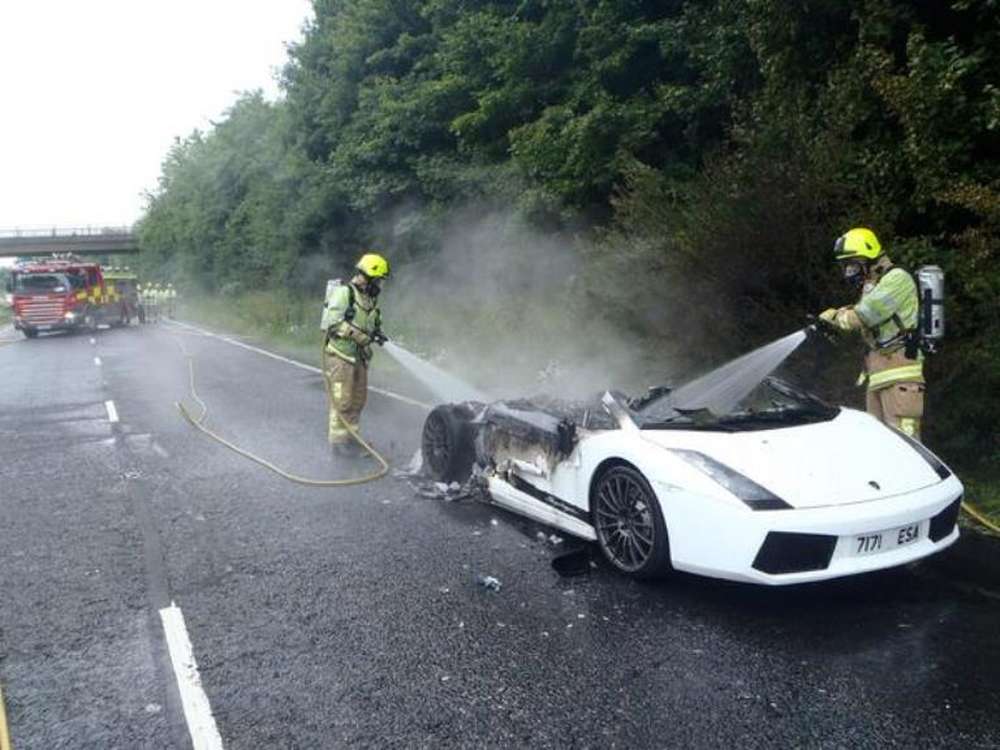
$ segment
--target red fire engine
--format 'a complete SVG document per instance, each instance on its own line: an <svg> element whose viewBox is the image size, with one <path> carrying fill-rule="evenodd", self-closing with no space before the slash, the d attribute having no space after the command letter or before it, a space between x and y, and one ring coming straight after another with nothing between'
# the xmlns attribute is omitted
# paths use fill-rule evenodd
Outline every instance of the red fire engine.
<svg viewBox="0 0 1000 750"><path fill-rule="evenodd" d="M33 338L43 331L68 330L81 328L93 330L100 323L128 323L128 313L119 300L113 299L109 294L100 264L70 256L19 263L12 269L10 286L14 316L14 326L29 338Z"/></svg>

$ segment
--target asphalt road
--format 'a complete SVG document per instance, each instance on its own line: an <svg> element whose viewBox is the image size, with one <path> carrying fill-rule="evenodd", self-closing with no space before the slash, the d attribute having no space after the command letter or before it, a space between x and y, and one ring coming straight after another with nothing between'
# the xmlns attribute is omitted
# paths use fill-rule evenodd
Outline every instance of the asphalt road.
<svg viewBox="0 0 1000 750"><path fill-rule="evenodd" d="M174 603L181 610L199 671L186 680L203 688L226 748L447 747L824 747L1000 748L1000 598L968 586L940 561L833 584L779 590L733 585L680 575L659 584L636 584L600 566L585 576L561 579L549 565L558 548L535 538L538 528L482 504L423 498L396 476L358 488L317 490L291 484L207 440L181 420L173 404L187 394L187 367L176 341L179 335L197 360L198 389L210 407L210 420L224 435L298 473L329 479L368 467L330 457L325 442L324 392L318 375L212 338L171 332L165 326L26 340L0 347L0 680L16 749L191 747L188 723L160 612ZM423 412L411 405L373 394L363 429L398 467L406 465L417 446ZM493 593L475 584L477 574L496 576L503 588Z"/></svg>

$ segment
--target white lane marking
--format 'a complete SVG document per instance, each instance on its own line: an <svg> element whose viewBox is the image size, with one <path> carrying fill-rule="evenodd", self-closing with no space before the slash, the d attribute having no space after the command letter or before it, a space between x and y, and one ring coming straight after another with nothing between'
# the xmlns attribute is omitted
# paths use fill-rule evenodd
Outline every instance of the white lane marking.
<svg viewBox="0 0 1000 750"><path fill-rule="evenodd" d="M99 357L94 357L94 364L97 366L101 366L102 362L101 358Z"/></svg>
<svg viewBox="0 0 1000 750"><path fill-rule="evenodd" d="M94 338L90 338L90 344L95 345L96 343L96 339Z"/></svg>
<svg viewBox="0 0 1000 750"><path fill-rule="evenodd" d="M370 386L367 388L371 392L423 409L429 411L433 409L433 406L381 388Z"/></svg>
<svg viewBox="0 0 1000 750"><path fill-rule="evenodd" d="M317 367L305 364L297 361L239 341L195 326L177 321L170 321L170 324L190 329L199 333L274 359L307 371L322 375L322 371ZM380 388L369 386L367 390L429 411L435 407L411 398Z"/></svg>
<svg viewBox="0 0 1000 750"><path fill-rule="evenodd" d="M181 609L172 601L170 607L158 610L164 629L169 653L181 697L184 715L195 750L222 750L222 741L207 696L204 691Z"/></svg>
<svg viewBox="0 0 1000 750"><path fill-rule="evenodd" d="M109 400L105 402L105 404L108 416L109 423L119 423L119 418L116 407L113 401Z"/></svg>
<svg viewBox="0 0 1000 750"><path fill-rule="evenodd" d="M153 451L163 459L169 458L169 452L162 446L157 442L154 441L151 446Z"/></svg>

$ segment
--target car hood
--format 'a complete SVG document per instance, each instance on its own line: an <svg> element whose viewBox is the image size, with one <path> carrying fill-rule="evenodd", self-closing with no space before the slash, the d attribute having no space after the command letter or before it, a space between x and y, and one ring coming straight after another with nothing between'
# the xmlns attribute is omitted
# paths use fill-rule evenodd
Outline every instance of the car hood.
<svg viewBox="0 0 1000 750"><path fill-rule="evenodd" d="M811 508L871 501L918 490L942 481L934 469L901 437L868 414L843 408L835 419L816 423L755 431L721 432L646 429L641 432L643 439L662 447L699 451L741 473L769 490L796 508Z"/></svg>

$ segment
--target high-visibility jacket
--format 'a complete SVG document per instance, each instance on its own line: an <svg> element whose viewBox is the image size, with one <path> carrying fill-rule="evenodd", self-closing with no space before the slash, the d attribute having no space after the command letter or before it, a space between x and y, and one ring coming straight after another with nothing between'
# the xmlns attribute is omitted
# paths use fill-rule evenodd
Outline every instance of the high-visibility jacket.
<svg viewBox="0 0 1000 750"><path fill-rule="evenodd" d="M899 382L924 383L922 355L918 352L915 359L907 358L905 351L905 338L907 333L915 330L918 326L919 302L917 286L912 276L906 271L897 267L890 267L871 287L866 289L853 309L863 327L863 334L869 349L865 362L865 372L862 376L866 382L869 390L878 390Z"/></svg>
<svg viewBox="0 0 1000 750"><path fill-rule="evenodd" d="M351 337L353 332L359 331L371 337L381 328L381 313L374 298L351 283L334 287L326 301L326 319L331 321L328 331L326 351L353 364L359 362L366 364L371 358L372 354L371 345L361 346Z"/></svg>

